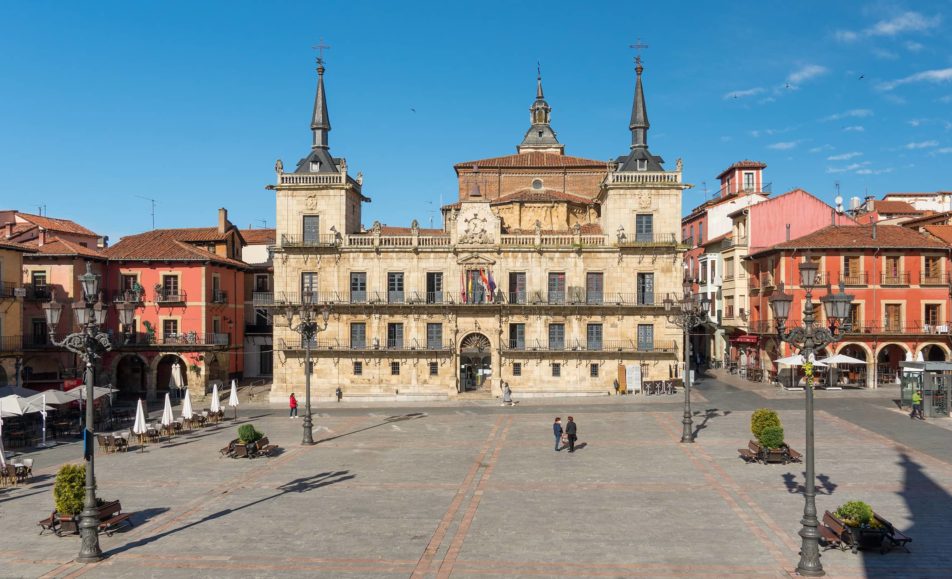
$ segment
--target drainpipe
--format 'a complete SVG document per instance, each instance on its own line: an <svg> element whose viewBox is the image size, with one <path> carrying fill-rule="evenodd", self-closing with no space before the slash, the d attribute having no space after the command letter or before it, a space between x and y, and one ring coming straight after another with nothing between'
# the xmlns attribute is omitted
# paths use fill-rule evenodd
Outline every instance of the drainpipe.
<svg viewBox="0 0 952 579"><path fill-rule="evenodd" d="M872 297L872 301L875 307L880 308L876 298L877 292L877 286L878 282L876 282L877 272L878 255L881 249L877 247L874 252L872 263L872 277L871 284L873 288ZM874 348L872 355L873 373L870 388L874 389L878 388L878 355ZM872 237L876 240L876 225L874 221L872 229ZM869 377L866 378L869 382ZM868 312L865 314L868 316Z"/></svg>

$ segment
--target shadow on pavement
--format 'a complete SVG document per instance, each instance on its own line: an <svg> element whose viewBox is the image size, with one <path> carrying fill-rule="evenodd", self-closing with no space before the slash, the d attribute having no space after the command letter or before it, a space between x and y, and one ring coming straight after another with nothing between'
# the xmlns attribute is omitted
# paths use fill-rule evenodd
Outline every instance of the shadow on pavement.
<svg viewBox="0 0 952 579"><path fill-rule="evenodd" d="M731 410L726 410L721 412L716 407L711 409L706 409L703 413L703 419L696 427L693 433L693 437L697 437L701 430L706 429L710 420L719 416L727 416L731 414ZM694 411L694 416L702 415L701 411Z"/></svg>
<svg viewBox="0 0 952 579"><path fill-rule="evenodd" d="M832 482L829 476L824 474L818 474L816 477L818 484L816 490L816 495L832 495L838 486L837 484ZM782 475L783 480L788 493L795 494L804 494L806 489L805 485L796 481L797 475L789 472ZM805 479L807 473L803 472L802 474Z"/></svg>
<svg viewBox="0 0 952 579"><path fill-rule="evenodd" d="M319 444L337 439L346 436L362 432L397 422L425 418L428 414L420 412L416 412L403 415L393 416L387 417L383 422L360 429L345 433L320 439L315 442L315 444Z"/></svg>

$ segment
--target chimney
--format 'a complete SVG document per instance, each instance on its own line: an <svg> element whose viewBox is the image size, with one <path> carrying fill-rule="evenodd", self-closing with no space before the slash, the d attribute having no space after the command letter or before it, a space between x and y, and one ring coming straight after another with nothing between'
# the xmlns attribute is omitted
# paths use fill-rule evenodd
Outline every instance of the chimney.
<svg viewBox="0 0 952 579"><path fill-rule="evenodd" d="M97 248L101 249L105 249L108 245L108 240L109 240L108 236L102 236L97 239Z"/></svg>
<svg viewBox="0 0 952 579"><path fill-rule="evenodd" d="M6 237L9 239L13 237L14 228L15 224L15 221L12 221L7 224L7 232Z"/></svg>
<svg viewBox="0 0 952 579"><path fill-rule="evenodd" d="M877 225L875 221L872 224L871 235L873 240L877 240Z"/></svg>
<svg viewBox="0 0 952 579"><path fill-rule="evenodd" d="M44 246L47 242L47 235L46 230L41 228L39 233L38 244L40 246Z"/></svg>
<svg viewBox="0 0 952 579"><path fill-rule="evenodd" d="M227 217L227 209L223 208L219 208L218 213L218 233L224 234L229 224Z"/></svg>
<svg viewBox="0 0 952 579"><path fill-rule="evenodd" d="M786 225L786 241L790 241L790 230L791 226L788 222Z"/></svg>
<svg viewBox="0 0 952 579"><path fill-rule="evenodd" d="M831 225L834 226L836 225L836 210L832 208L831 209Z"/></svg>

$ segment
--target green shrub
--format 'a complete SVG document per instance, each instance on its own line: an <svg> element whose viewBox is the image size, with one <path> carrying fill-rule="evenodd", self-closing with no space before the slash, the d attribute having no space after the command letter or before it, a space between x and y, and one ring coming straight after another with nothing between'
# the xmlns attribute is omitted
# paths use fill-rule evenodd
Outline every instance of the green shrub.
<svg viewBox="0 0 952 579"><path fill-rule="evenodd" d="M762 432L765 428L772 426L782 427L778 413L771 409L762 408L754 411L751 417L751 431L755 437L759 440Z"/></svg>
<svg viewBox="0 0 952 579"><path fill-rule="evenodd" d="M762 446L771 449L776 449L781 447L784 442L784 429L780 426L768 426L762 430L758 440Z"/></svg>
<svg viewBox="0 0 952 579"><path fill-rule="evenodd" d="M76 464L67 464L62 466L56 476L53 492L56 511L61 514L78 515L83 509L85 490L85 466Z"/></svg>
<svg viewBox="0 0 952 579"><path fill-rule="evenodd" d="M848 501L839 507L834 514L848 526L856 527L869 524L873 517L873 510L870 505L862 501Z"/></svg>
<svg viewBox="0 0 952 579"><path fill-rule="evenodd" d="M256 430L252 424L244 424L238 428L238 436L241 442L245 444L255 442L263 438L264 434Z"/></svg>

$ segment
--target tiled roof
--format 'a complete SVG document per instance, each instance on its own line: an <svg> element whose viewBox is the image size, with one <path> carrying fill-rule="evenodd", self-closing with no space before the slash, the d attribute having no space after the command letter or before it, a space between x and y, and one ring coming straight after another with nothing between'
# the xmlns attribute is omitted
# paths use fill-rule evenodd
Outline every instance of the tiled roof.
<svg viewBox="0 0 952 579"><path fill-rule="evenodd" d="M903 201L888 201L878 200L874 202L874 208L880 215L895 214L919 214L923 212L916 209L908 203Z"/></svg>
<svg viewBox="0 0 952 579"><path fill-rule="evenodd" d="M103 252L97 248L83 247L77 243L57 238L52 238L42 245L37 244L37 240L33 240L29 242L31 246L35 248L37 252L37 256L79 256L100 259L105 259Z"/></svg>
<svg viewBox="0 0 952 579"><path fill-rule="evenodd" d="M33 253L37 249L28 245L15 242L8 241L0 239L0 249L4 249L11 250L20 251L28 253Z"/></svg>
<svg viewBox="0 0 952 579"><path fill-rule="evenodd" d="M195 229L159 229L140 234L124 237L115 245L102 252L111 260L156 261L188 261L203 262L208 261L240 268L245 268L246 264L240 261L226 258L187 243L184 239L190 241L217 240L212 237L208 239L198 238L194 235Z"/></svg>
<svg viewBox="0 0 952 579"><path fill-rule="evenodd" d="M701 244L703 246L712 245L721 241L732 238L732 232L729 232L722 235L712 238Z"/></svg>
<svg viewBox="0 0 952 579"><path fill-rule="evenodd" d="M897 225L876 225L876 239L872 238L873 225L840 226L830 226L790 241L781 243L757 253L764 253L776 250L793 249L844 249L907 248L911 249L932 248L947 248L946 244L926 236L908 228Z"/></svg>
<svg viewBox="0 0 952 579"><path fill-rule="evenodd" d="M457 169L471 169L474 165L482 168L524 168L557 167L589 167L607 171L607 162L557 154L534 151L525 153L477 160L458 163L453 167Z"/></svg>
<svg viewBox="0 0 952 579"><path fill-rule="evenodd" d="M36 229L38 227L31 223L17 223L13 225L11 237L15 237L25 232ZM3 231L8 231L5 227Z"/></svg>
<svg viewBox="0 0 952 579"><path fill-rule="evenodd" d="M513 202L544 202L561 201L587 205L596 203L593 199L587 198L565 193L561 191L552 189L534 189L528 188L519 190L501 197L492 201L491 204L503 204Z"/></svg>
<svg viewBox="0 0 952 579"><path fill-rule="evenodd" d="M725 175L737 169L764 169L768 166L763 162L748 160L742 160L734 163L720 174L716 177L719 179Z"/></svg>
<svg viewBox="0 0 952 579"><path fill-rule="evenodd" d="M96 237L98 237L98 234L70 220L55 218L51 218L47 216L42 216L17 212L17 215L23 219L47 230Z"/></svg>
<svg viewBox="0 0 952 579"><path fill-rule="evenodd" d="M947 191L938 191L936 192L906 192L886 193L884 197L902 196L903 197L923 197L936 196L951 193Z"/></svg>
<svg viewBox="0 0 952 579"><path fill-rule="evenodd" d="M922 216L911 218L902 222L902 226L909 227L915 225L926 224L933 221L942 221L952 218L952 212L949 211L941 212L926 211Z"/></svg>
<svg viewBox="0 0 952 579"><path fill-rule="evenodd" d="M241 235L248 245L263 245L274 244L276 241L276 230L262 228L260 229L246 229L240 230Z"/></svg>
<svg viewBox="0 0 952 579"><path fill-rule="evenodd" d="M161 230L173 236L180 241L199 242L224 241L228 238L229 229L223 233L219 232L218 227L205 227L203 228L189 228L167 229Z"/></svg>
<svg viewBox="0 0 952 579"><path fill-rule="evenodd" d="M925 231L935 237L939 238L947 244L952 246L952 225L928 225L924 227Z"/></svg>

